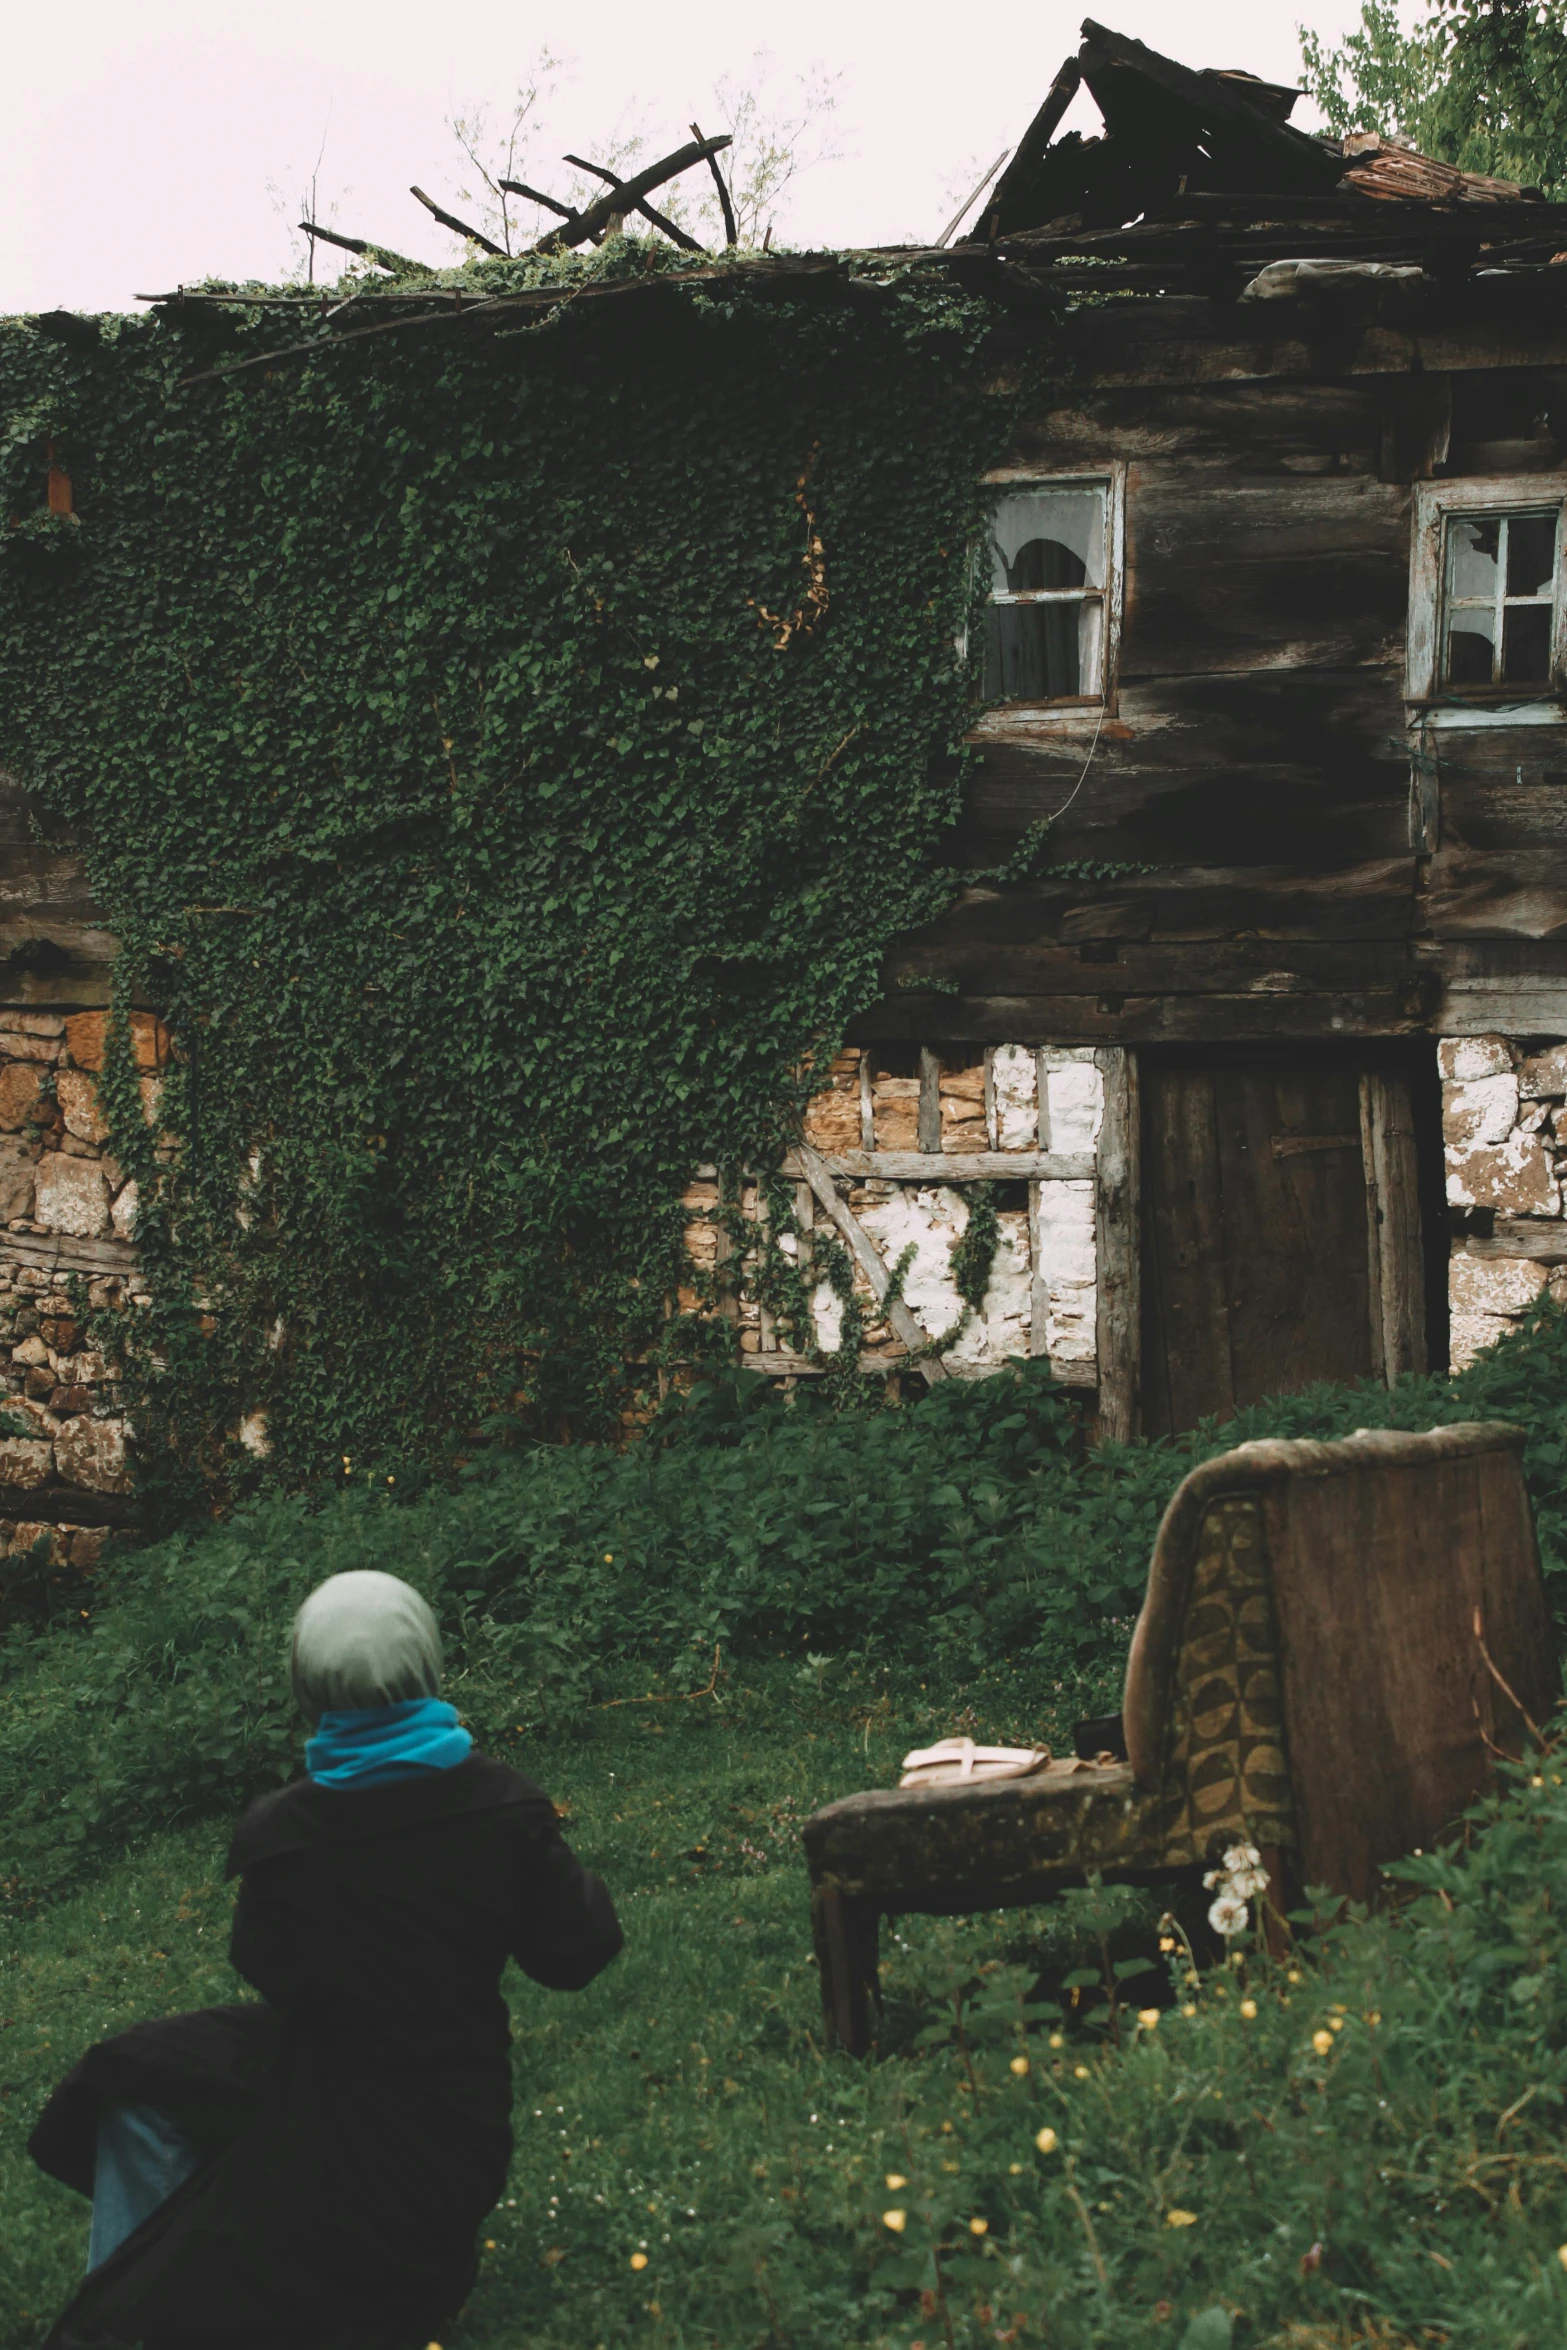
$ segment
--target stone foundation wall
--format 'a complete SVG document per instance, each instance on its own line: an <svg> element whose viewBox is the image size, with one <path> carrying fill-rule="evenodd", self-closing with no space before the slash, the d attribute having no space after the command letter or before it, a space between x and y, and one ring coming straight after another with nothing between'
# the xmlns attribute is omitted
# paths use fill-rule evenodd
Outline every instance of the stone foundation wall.
<svg viewBox="0 0 1567 2350"><path fill-rule="evenodd" d="M1449 1274L1451 1367L1461 1367L1519 1322L1543 1295L1567 1301L1567 1045L1486 1035L1444 1040L1439 1047L1448 1204L1468 1227L1454 1234Z"/></svg>
<svg viewBox="0 0 1567 2350"><path fill-rule="evenodd" d="M127 1424L116 1362L87 1336L86 1318L148 1303L138 1284L133 1247L137 1192L111 1154L97 1092L109 1015L0 1009L0 1413L13 1432L0 1435L0 1556L30 1552L43 1539L56 1563L79 1567L94 1563L112 1527L128 1517ZM155 1124L168 1034L149 1013L131 1018L145 1116Z"/></svg>

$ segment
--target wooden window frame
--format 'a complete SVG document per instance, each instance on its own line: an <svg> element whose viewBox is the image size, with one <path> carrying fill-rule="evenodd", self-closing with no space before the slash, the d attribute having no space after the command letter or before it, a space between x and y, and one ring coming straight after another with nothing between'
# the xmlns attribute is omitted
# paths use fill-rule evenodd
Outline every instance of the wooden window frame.
<svg viewBox="0 0 1567 2350"><path fill-rule="evenodd" d="M1414 486L1405 687L1405 701L1440 715L1447 724L1494 722L1497 711L1509 708L1536 709L1561 704L1567 693L1567 472L1417 482ZM1441 682L1447 608L1446 559L1447 524L1450 518L1537 513L1554 505L1557 509L1556 564L1549 679L1535 683L1452 687Z"/></svg>
<svg viewBox="0 0 1567 2350"><path fill-rule="evenodd" d="M1126 463L1111 459L1102 465L1058 470L1031 466L994 469L983 476L984 485L997 491L1090 487L1103 488L1106 494L1106 575L1101 597L1103 613L1101 691L1095 694L1036 701L1001 701L977 715L971 734L977 737L1022 726L1030 731L1091 732L1116 713L1119 663L1125 599ZM1014 599L1021 601L1084 601L1079 591L1041 591Z"/></svg>

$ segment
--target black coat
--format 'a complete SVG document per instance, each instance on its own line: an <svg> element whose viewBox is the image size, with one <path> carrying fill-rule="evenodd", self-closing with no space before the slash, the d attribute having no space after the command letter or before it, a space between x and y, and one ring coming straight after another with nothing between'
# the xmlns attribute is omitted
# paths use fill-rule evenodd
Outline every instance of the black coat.
<svg viewBox="0 0 1567 2350"><path fill-rule="evenodd" d="M460 2307L475 2280L477 2227L503 2189L511 2150L510 2024L498 1984L508 1956L550 1988L582 1988L617 1954L623 1939L607 1890L564 1845L551 1803L534 1784L478 1755L437 1776L334 1791L302 1779L252 1804L236 1830L227 1873L242 1874L230 1958L263 2001L138 2025L91 2050L53 2094L30 2143L43 2169L90 2194L99 2104L146 2101L169 2113L211 2159L86 2281L48 2339L56 2350L395 2350L428 2342Z"/></svg>

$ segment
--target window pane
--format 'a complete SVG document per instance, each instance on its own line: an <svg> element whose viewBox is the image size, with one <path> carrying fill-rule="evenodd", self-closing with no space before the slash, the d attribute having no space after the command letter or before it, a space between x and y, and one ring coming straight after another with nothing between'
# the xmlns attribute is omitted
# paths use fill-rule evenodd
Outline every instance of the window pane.
<svg viewBox="0 0 1567 2350"><path fill-rule="evenodd" d="M1509 606L1505 616L1503 678L1507 682L1542 681L1548 679L1552 612L1549 604Z"/></svg>
<svg viewBox="0 0 1567 2350"><path fill-rule="evenodd" d="M1511 596L1549 595L1553 581L1556 516L1551 513L1542 515L1516 515L1509 518L1507 566L1507 593Z"/></svg>
<svg viewBox="0 0 1567 2350"><path fill-rule="evenodd" d="M1500 517L1450 520L1448 544L1449 558L1448 594L1452 599L1492 601L1496 596Z"/></svg>
<svg viewBox="0 0 1567 2350"><path fill-rule="evenodd" d="M1097 696L1102 690L1102 604L1095 599L1063 604L992 605L988 608L985 689L986 698L1033 702L1079 696Z"/></svg>
<svg viewBox="0 0 1567 2350"><path fill-rule="evenodd" d="M1450 628L1447 643L1446 681L1453 685L1489 685L1493 678L1493 613L1480 609L1464 611Z"/></svg>
<svg viewBox="0 0 1567 2350"><path fill-rule="evenodd" d="M1106 487L1102 483L1009 491L1000 500L992 527L991 550L992 589L1001 591L1084 585L1101 589L1105 583L1105 539Z"/></svg>

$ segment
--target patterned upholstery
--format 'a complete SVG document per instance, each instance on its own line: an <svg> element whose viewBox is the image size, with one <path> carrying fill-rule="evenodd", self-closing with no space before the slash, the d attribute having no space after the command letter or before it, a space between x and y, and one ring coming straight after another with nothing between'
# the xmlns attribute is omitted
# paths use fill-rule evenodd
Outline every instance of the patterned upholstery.
<svg viewBox="0 0 1567 2350"><path fill-rule="evenodd" d="M1165 1865L1205 1864L1222 1845L1242 1836L1262 1846L1294 1843L1294 1821L1283 1729L1276 1631L1264 1518L1257 1496L1242 1494L1213 1501L1201 1521L1179 1638L1159 1792L1159 1828Z"/></svg>

